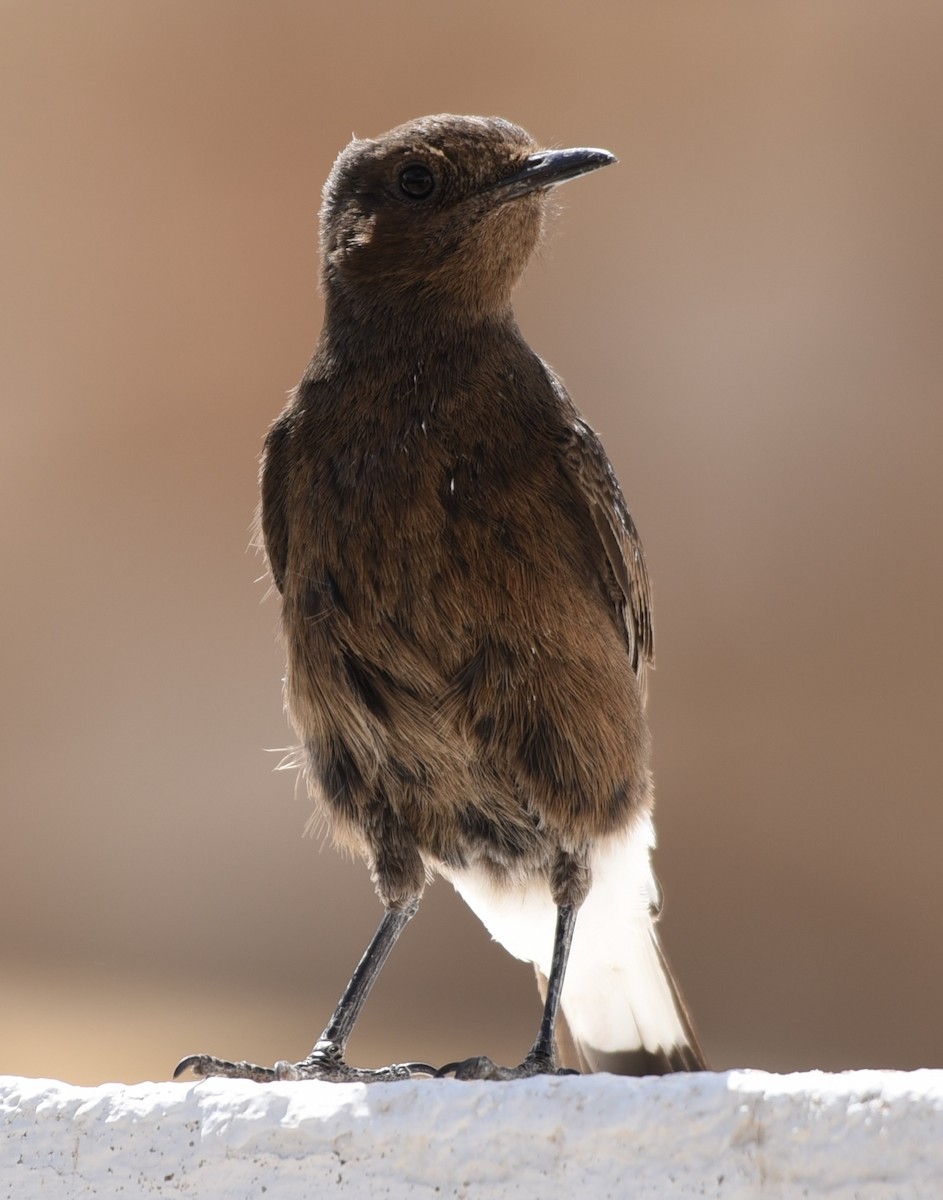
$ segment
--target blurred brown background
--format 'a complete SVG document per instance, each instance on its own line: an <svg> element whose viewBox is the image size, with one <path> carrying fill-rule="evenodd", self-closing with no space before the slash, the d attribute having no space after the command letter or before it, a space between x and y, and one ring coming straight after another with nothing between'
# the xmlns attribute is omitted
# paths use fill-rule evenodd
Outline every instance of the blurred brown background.
<svg viewBox="0 0 943 1200"><path fill-rule="evenodd" d="M501 113L553 145L596 144L617 152L622 165L564 190L562 220L519 293L519 321L604 437L641 528L655 582L658 667L652 690L666 940L714 1064L777 1068L942 1065L941 866L943 307L943 7L935 0L591 2L360 3L7 0L0 9L3 579L0 588L3 837L0 942L0 1070L86 1082L166 1077L181 1054L199 1049L264 1061L306 1054L380 915L364 869L301 837L310 807L291 775L271 773L290 736L281 712L277 609L247 548L260 440L305 366L320 324L315 224L322 179L352 131L367 137L427 111ZM440 881L395 953L356 1033L351 1056L362 1063L485 1052L515 1062L531 1040L539 1007L529 968L506 957Z"/></svg>

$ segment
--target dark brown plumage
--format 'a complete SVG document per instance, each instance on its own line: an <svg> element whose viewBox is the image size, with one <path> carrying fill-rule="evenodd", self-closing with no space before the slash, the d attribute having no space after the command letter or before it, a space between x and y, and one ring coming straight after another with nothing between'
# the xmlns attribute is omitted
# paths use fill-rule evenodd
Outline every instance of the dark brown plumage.
<svg viewBox="0 0 943 1200"><path fill-rule="evenodd" d="M541 151L522 129L497 119L438 116L411 122L374 141L355 141L340 155L326 184L321 218L325 322L311 365L265 442L260 530L282 607L288 662L285 696L309 787L337 842L365 857L387 916L330 1025L306 1062L268 1070L197 1055L181 1063L203 1074L337 1078L388 1078L409 1073L409 1065L372 1074L346 1067L343 1046L374 977L434 871L447 876L512 952L533 960L550 984L541 1035L521 1067L508 1070L480 1058L450 1065L458 1075L499 1078L554 1069L555 1017L561 994L581 1065L652 1069L699 1066L700 1052L662 966L651 918L658 894L649 866L651 790L643 673L652 660L651 598L640 540L604 450L552 372L525 343L511 311L510 294L539 240L550 187L615 160L604 151ZM634 940L639 990L654 982L656 1018L641 1017L601 1038L579 1014L595 988L611 997L614 977L631 989L619 939ZM585 978L563 984L573 931L573 963Z"/></svg>

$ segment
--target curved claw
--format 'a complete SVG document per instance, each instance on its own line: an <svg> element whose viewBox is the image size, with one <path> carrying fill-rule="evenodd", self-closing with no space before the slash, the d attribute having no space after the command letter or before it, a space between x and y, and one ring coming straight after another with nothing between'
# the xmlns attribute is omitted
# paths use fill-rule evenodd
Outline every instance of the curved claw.
<svg viewBox="0 0 943 1200"><path fill-rule="evenodd" d="M196 1067L200 1060L200 1055L189 1055L180 1060L173 1072L172 1078L177 1079L187 1070Z"/></svg>
<svg viewBox="0 0 943 1200"><path fill-rule="evenodd" d="M452 1074L456 1080L499 1080L513 1077L509 1073L512 1069L499 1066L488 1056L482 1055L446 1064L437 1071L437 1077L442 1078Z"/></svg>
<svg viewBox="0 0 943 1200"><path fill-rule="evenodd" d="M438 1077L438 1069L429 1064L421 1062L408 1062L408 1063L399 1064L409 1072L408 1078L421 1077L435 1078Z"/></svg>
<svg viewBox="0 0 943 1200"><path fill-rule="evenodd" d="M462 1064L462 1062L457 1060L443 1065L434 1072L434 1077L439 1079L444 1078L455 1073Z"/></svg>

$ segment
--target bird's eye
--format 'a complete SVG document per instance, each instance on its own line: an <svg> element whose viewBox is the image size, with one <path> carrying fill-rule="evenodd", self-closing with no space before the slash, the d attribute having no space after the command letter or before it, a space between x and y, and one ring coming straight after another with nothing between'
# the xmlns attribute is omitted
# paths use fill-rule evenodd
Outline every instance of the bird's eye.
<svg viewBox="0 0 943 1200"><path fill-rule="evenodd" d="M405 166L401 171L398 178L398 184L401 194L412 200L422 200L428 198L435 188L435 178L431 170L423 164L415 163Z"/></svg>

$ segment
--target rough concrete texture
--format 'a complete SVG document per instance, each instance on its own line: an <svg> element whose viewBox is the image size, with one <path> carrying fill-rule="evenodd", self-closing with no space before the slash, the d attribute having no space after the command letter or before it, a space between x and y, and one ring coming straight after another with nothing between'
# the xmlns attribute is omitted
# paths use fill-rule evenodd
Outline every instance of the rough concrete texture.
<svg viewBox="0 0 943 1200"><path fill-rule="evenodd" d="M375 1086L288 1083L263 1087L239 1081L213 1080L192 1084L152 1083L81 1088L55 1081L0 1077L0 1194L7 1200L96 1196L194 1196L234 1200L270 1195L282 1200L323 1195L381 1198L450 1197L715 1197L724 1200L806 1197L846 1200L943 1195L943 1070L907 1073L868 1071L777 1076L750 1071L638 1080L611 1077L547 1078L504 1084L425 1081Z"/></svg>

